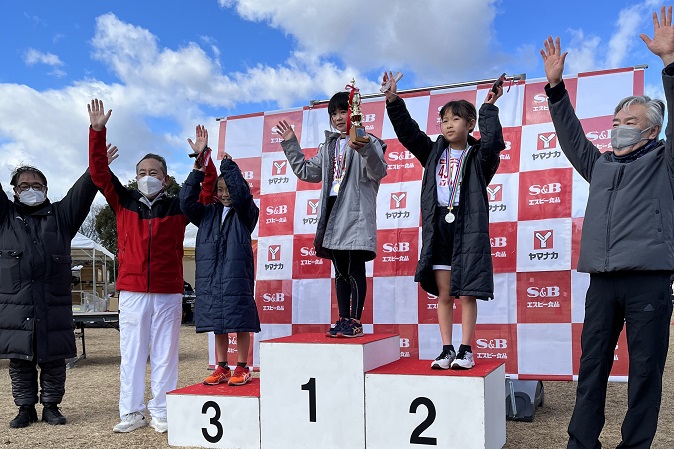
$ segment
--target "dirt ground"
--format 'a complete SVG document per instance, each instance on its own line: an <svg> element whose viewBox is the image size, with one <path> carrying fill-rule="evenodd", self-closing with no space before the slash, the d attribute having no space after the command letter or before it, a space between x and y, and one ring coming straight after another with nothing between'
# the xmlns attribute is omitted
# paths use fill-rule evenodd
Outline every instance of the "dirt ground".
<svg viewBox="0 0 674 449"><path fill-rule="evenodd" d="M66 392L61 408L69 423L63 426L51 426L40 422L23 429L10 429L8 423L18 412L12 400L7 360L0 360L0 448L14 449L40 447L53 449L64 448L169 448L167 434L160 434L148 427L126 434L114 434L111 429L118 421L119 369L119 333L113 329L86 329L87 358L77 363L75 368L68 370ZM507 438L506 449L556 449L566 447L566 430L575 398L575 382L545 382L545 406L538 408L533 422L506 422ZM201 381L208 372L207 335L195 333L193 327L183 326L181 332L179 387L190 385ZM664 387L658 432L652 448L674 449L674 397L673 358L669 357L664 377ZM613 448L620 442L620 424L625 414L627 385L623 383L609 384L606 423L601 439L604 447Z"/></svg>

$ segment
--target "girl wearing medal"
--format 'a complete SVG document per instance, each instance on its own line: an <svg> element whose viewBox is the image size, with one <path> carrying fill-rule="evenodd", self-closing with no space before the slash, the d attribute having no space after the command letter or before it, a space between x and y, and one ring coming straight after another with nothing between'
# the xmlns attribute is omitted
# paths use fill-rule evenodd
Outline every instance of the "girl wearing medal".
<svg viewBox="0 0 674 449"><path fill-rule="evenodd" d="M487 300L493 298L493 273L489 232L489 212L486 188L496 171L500 161L499 153L505 148L497 107L493 104L504 93L501 86L489 91L479 114L480 141L470 135L476 125L476 111L474 105L465 100L451 101L440 109L441 134L435 141L431 140L411 117L403 100L396 95L396 83L390 72L384 74L382 86L390 81L390 87L385 91L387 113L399 140L424 166L421 195L422 229L422 247L415 277L425 291L438 296L438 318L443 347L441 353L431 364L432 369L470 369L475 365L471 348L477 316L477 299ZM462 303L462 333L461 344L457 353L452 345L453 303L458 298Z"/></svg>
<svg viewBox="0 0 674 449"><path fill-rule="evenodd" d="M306 182L322 183L317 228L314 244L318 256L332 260L335 272L335 285L340 319L325 334L330 337L358 337L363 335L363 328L360 322L366 294L365 262L374 259L376 254L376 198L381 180L386 174L387 165L384 158L386 143L369 133L367 142L352 141L348 138L349 118L349 92L338 92L329 100L328 111L331 125L336 131L326 131L324 143L319 146L316 156L306 160L290 124L283 120L276 125L277 132L283 139L281 146L296 176Z"/></svg>

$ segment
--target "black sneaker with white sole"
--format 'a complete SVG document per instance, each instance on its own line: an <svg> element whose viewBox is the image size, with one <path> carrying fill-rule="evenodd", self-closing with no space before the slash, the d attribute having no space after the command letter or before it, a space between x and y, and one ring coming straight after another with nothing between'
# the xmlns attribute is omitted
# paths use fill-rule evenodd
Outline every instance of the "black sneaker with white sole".
<svg viewBox="0 0 674 449"><path fill-rule="evenodd" d="M441 370L440 369L446 370L450 368L450 366L455 359L456 355L455 351L451 350L447 351L443 350L439 356L431 363L431 369Z"/></svg>

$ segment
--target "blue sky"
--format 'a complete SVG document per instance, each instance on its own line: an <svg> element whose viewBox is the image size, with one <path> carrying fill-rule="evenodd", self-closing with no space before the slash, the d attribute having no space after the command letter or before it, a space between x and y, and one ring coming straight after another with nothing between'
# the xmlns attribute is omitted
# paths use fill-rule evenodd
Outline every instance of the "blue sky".
<svg viewBox="0 0 674 449"><path fill-rule="evenodd" d="M119 147L121 155L112 168L123 181L133 177L135 162L150 150L167 156L169 172L182 182L191 168L186 138L194 135L195 124L202 123L209 127L212 147L217 146L217 117L306 105L313 99L326 99L355 76L363 93L375 92L383 69L401 70L405 75L399 89L492 78L505 71L509 74L525 73L529 79L544 77L539 50L546 35L561 36L563 48L569 51L565 74L646 64L646 94L663 98L659 75L662 65L637 36L642 32L652 36L651 12L660 8L660 2L619 0L583 1L570 0L544 6L539 1L451 0L386 1L380 0L286 0L195 0L190 2L128 1L57 2L0 0L0 180L7 191L10 171L20 163L30 163L44 170L50 182L50 197L61 197L87 166L87 101L96 96L114 111L108 127L108 140Z"/></svg>

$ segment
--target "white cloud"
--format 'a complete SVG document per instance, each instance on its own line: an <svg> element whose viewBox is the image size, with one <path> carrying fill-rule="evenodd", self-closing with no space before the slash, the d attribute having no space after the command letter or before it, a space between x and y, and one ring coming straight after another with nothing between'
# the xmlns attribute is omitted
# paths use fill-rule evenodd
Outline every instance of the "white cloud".
<svg viewBox="0 0 674 449"><path fill-rule="evenodd" d="M329 97L354 77L364 93L377 91L378 82L364 75L384 69L402 70L417 85L441 84L492 77L508 64L524 71L538 58L537 49L525 42L511 54L500 52L498 38L493 32L499 2L495 0L423 0L408 2L345 0L339 3L320 0L288 0L282 3L263 0L219 0L220 5L233 10L245 19L266 23L288 35L296 45L285 62L272 66L260 63L237 72L227 68L217 41L209 36L198 36L200 44L189 42L178 48L163 47L158 37L149 30L121 20L111 13L97 17L91 42L91 56L107 68L117 79L116 83L106 84L95 79L81 79L60 90L39 91L23 85L0 83L0 181L7 181L12 168L21 163L31 163L44 170L50 181L50 195L61 197L86 168L88 140L86 105L91 98L101 98L113 112L108 131L108 140L120 148L120 157L111 168L124 183L135 175L135 164L146 152L156 152L167 157L170 172L181 182L191 168L186 138L193 135L195 123L205 123L211 132L213 147L217 139L217 127L213 117L204 110L221 112L245 103L264 104L264 109L283 108ZM566 71L587 71L625 62L627 50L620 52L631 32L634 41L636 27L645 24L649 17L644 13L639 24L635 17L637 9L628 9L619 16L614 35L608 45L598 37L579 31L574 32ZM26 64L48 64L54 77L63 74L63 62L55 55L31 49L25 55Z"/></svg>
<svg viewBox="0 0 674 449"><path fill-rule="evenodd" d="M563 51L569 50L567 61L567 72L574 73L621 67L635 62L628 60L637 45L644 46L638 36L651 22L649 13L659 4L657 0L646 0L646 1L630 6L619 11L617 20L614 25L614 30L607 43L602 41L600 37L591 34L587 34L582 30L569 30L571 40L568 46L563 45ZM652 30L648 34L652 35Z"/></svg>
<svg viewBox="0 0 674 449"><path fill-rule="evenodd" d="M42 64L54 67L62 66L63 63L58 56L51 53L45 53L31 48L26 51L24 55L24 61L27 65L31 66L37 64Z"/></svg>
<svg viewBox="0 0 674 449"><path fill-rule="evenodd" d="M271 2L267 0L218 0L222 7L235 9L240 16L248 20L267 23L296 39L299 51L308 55L309 59L318 59L334 55L361 73L380 68L400 69L413 68L420 82L443 83L473 79L489 68L484 62L493 60L492 23L496 14L496 0L426 0L402 2L393 2L386 0L345 0L338 2L326 2L322 0L290 0L282 2Z"/></svg>

